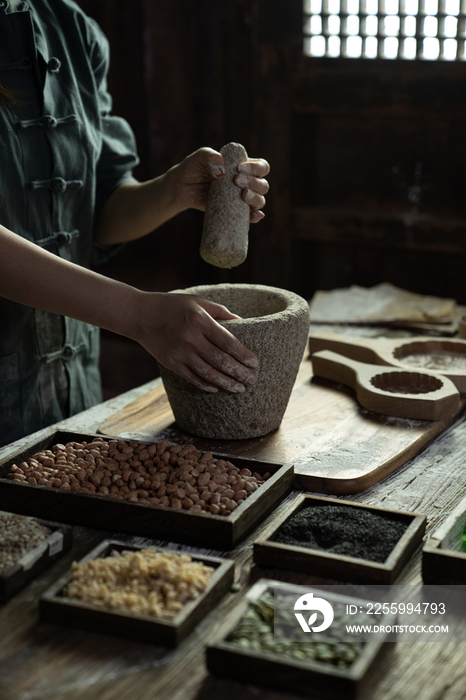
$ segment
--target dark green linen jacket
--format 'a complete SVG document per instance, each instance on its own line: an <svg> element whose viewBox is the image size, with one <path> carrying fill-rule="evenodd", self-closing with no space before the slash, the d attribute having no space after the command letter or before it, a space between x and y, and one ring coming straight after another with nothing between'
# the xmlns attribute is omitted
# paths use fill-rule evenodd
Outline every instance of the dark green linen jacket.
<svg viewBox="0 0 466 700"><path fill-rule="evenodd" d="M0 85L15 92L18 104L0 107L0 223L24 238L65 259L86 267L106 259L113 251L96 249L92 235L95 218L106 199L121 183L134 180L130 171L138 163L134 136L127 122L110 114L112 105L106 82L109 59L108 43L97 24L89 18L70 0L30 0L26 3L0 0ZM0 298L0 446L92 406L101 400L98 329L76 320L45 312Z"/></svg>

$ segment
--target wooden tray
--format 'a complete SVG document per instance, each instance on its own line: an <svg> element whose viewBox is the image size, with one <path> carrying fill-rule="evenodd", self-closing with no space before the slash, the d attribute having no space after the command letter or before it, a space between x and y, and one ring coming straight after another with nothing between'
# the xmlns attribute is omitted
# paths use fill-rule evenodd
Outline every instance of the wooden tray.
<svg viewBox="0 0 466 700"><path fill-rule="evenodd" d="M290 505L273 523L254 544L254 562L261 567L285 569L323 577L351 582L388 584L394 581L422 539L426 526L426 515L394 510L381 507L367 506L344 500L300 495ZM406 519L409 525L384 563L357 558L299 546L288 545L273 541L274 536L283 524L294 512L324 503L351 508L363 509L380 514L392 514L401 519Z"/></svg>
<svg viewBox="0 0 466 700"><path fill-rule="evenodd" d="M234 577L234 561L215 557L190 554L193 561L198 561L215 568L206 590L197 599L187 602L177 615L171 620L165 620L147 615L139 615L121 611L110 610L75 599L69 599L62 592L73 576L71 571L64 575L43 594L40 600L40 620L62 625L67 625L94 632L105 633L164 646L175 646L185 639L196 626L212 609L219 600L230 590ZM112 550L122 551L126 550L137 551L146 547L132 545L114 540L105 540L80 561L108 556ZM159 551L171 551L161 549L155 548ZM177 555L183 553L176 550Z"/></svg>
<svg viewBox="0 0 466 700"><path fill-rule="evenodd" d="M51 434L45 439L30 445L27 450L17 453L0 463L0 508L7 508L12 512L40 517L51 516L61 522L72 523L159 539L165 539L217 549L232 549L250 531L273 510L291 489L293 478L293 466L235 458L235 466L263 474L270 472L272 476L227 517L203 513L194 513L169 507L124 501L101 495L92 495L8 480L5 477L12 464L22 462L35 453L58 443L64 444L70 441L92 441L96 436L58 431ZM226 455L214 454L220 458Z"/></svg>
<svg viewBox="0 0 466 700"><path fill-rule="evenodd" d="M181 431L176 424L165 392L161 383L106 420L98 429L104 434L149 442L164 438L174 442L193 442L200 451L222 452L233 461L237 456L265 461L293 464L298 485L305 491L344 495L363 491L385 478L414 457L458 417L466 404L466 398L462 396L458 410L446 412L439 421L425 421L383 416L361 408L358 404L353 390L325 379L313 377L311 363L308 356L302 361L290 401L279 429L261 438L247 440L217 441L196 438Z"/></svg>
<svg viewBox="0 0 466 700"><path fill-rule="evenodd" d="M339 669L327 663L286 658L273 653L242 648L226 640L230 633L234 630L249 605L249 601L258 599L265 591L284 584L270 579L260 579L249 591L245 600L238 604L206 649L206 658L208 670L214 675L227 677L288 692L335 700L355 700L359 695L371 666L383 649L386 636L368 641L359 656L349 669ZM325 599L360 605L366 601L325 591ZM285 585L291 590L295 588L297 597L303 593L309 591L309 587ZM394 616L387 616L382 624L393 624Z"/></svg>
<svg viewBox="0 0 466 700"><path fill-rule="evenodd" d="M44 570L55 562L58 558L71 549L72 543L72 528L58 523L36 518L29 518L52 530L51 534L23 556L14 566L0 572L0 601L4 602L15 595L38 576Z"/></svg>
<svg viewBox="0 0 466 700"><path fill-rule="evenodd" d="M442 584L447 585L466 584L466 551L461 548L461 537L466 524L466 498L464 498L442 525L425 544L422 554L422 574L425 584Z"/></svg>

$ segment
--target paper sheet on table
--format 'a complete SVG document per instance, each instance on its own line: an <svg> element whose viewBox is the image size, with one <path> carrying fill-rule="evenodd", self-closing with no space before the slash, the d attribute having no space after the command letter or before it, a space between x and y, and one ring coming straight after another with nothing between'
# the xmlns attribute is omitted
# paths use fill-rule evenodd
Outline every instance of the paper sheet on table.
<svg viewBox="0 0 466 700"><path fill-rule="evenodd" d="M456 319L456 301L452 299L421 295L398 288L389 283L382 283L370 288L365 288L354 285L348 288L342 288L329 291L317 291L310 302L311 322L332 323L399 323L403 325L434 324L452 324Z"/></svg>

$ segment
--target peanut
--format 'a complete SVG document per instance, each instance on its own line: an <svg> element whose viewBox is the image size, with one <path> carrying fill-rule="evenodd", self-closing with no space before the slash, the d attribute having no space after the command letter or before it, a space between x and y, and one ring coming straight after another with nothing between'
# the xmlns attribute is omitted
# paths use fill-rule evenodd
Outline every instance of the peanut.
<svg viewBox="0 0 466 700"><path fill-rule="evenodd" d="M198 478L197 482L199 486L203 486L207 485L210 480L210 476L208 473L204 473Z"/></svg>
<svg viewBox="0 0 466 700"><path fill-rule="evenodd" d="M260 486L269 476L236 467L229 461L214 458L211 452L200 453L194 445L169 445L167 440L150 445L113 440L107 441L99 438L88 444L71 442L64 446L56 445L50 450L43 450L17 465L13 465L6 477L13 481L80 492L90 495L95 493L136 502L180 508L196 513L201 511L226 516Z"/></svg>

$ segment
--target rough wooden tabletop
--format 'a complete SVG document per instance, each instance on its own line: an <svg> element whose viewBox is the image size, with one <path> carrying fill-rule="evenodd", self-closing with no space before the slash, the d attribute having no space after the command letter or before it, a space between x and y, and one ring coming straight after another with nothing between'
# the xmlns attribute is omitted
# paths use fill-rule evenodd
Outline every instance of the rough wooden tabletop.
<svg viewBox="0 0 466 700"><path fill-rule="evenodd" d="M110 530L106 532L75 526L73 550L41 575L22 592L0 608L0 697L5 700L163 700L291 700L295 696L210 676L205 667L204 650L215 631L253 582L262 577L305 584L323 583L323 579L277 570L260 570L252 564L252 541L283 511L292 495L233 552L224 553L181 547L184 552L197 551L233 558L236 564L236 580L240 585L239 591L229 593L188 638L174 651L111 637L103 629L101 635L39 622L38 601L43 592L78 559L106 537L114 537L139 544L155 543L141 538L120 536ZM466 493L466 427L463 415L420 454L383 481L361 493L345 497L356 502L425 513L428 517L427 534L436 530ZM377 700L459 700L466 697L466 667L463 644L418 642L400 642L393 644L371 673L370 686L362 697ZM61 423L59 427L92 434L104 420L157 385L155 381ZM421 552L420 547L396 582L402 584L421 583ZM0 450L0 458L7 456L12 450L11 446ZM28 445L29 437L14 446Z"/></svg>

